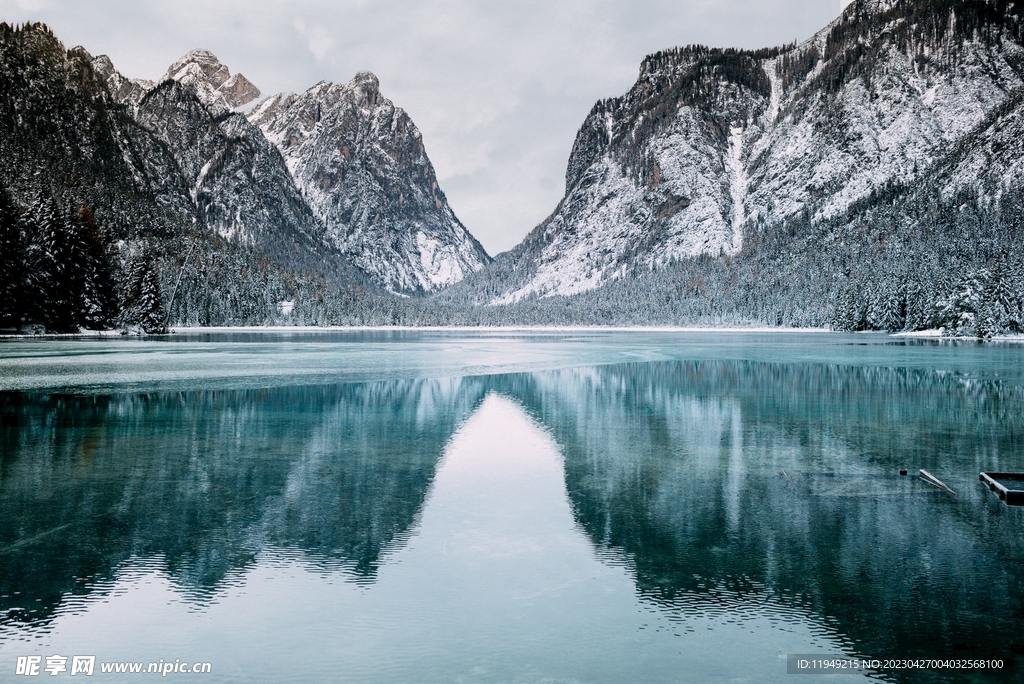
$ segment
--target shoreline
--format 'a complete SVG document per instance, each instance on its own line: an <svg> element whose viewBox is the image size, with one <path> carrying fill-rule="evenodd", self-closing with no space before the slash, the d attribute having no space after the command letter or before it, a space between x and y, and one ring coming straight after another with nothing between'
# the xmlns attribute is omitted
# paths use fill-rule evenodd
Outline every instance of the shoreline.
<svg viewBox="0 0 1024 684"><path fill-rule="evenodd" d="M75 333L0 333L0 339L85 338L129 338L136 339L204 334L249 333L272 333L381 332L395 331L404 332L558 332L639 332L672 333L835 333L831 328L796 328L759 326L755 327L647 326L214 326L202 327L172 326L167 333L147 335L136 335L122 334L120 330L85 330Z"/></svg>
<svg viewBox="0 0 1024 684"><path fill-rule="evenodd" d="M288 333L301 334L363 332L429 332L512 333L688 333L771 334L875 334L907 339L965 341L982 341L972 337L944 336L941 329L887 333L883 331L859 331L855 333L824 328L804 327L799 328L762 326L596 326L214 326L202 327L172 326L167 333L148 335L127 335L118 330L85 330L75 333L0 333L0 339L144 339L209 334L231 334ZM998 335L985 341L997 342L1024 343L1024 334Z"/></svg>
<svg viewBox="0 0 1024 684"><path fill-rule="evenodd" d="M183 327L171 328L170 334L187 334L211 332L223 333L232 332L292 332L297 331L324 332L371 331L377 332L390 331L428 331L451 332L467 331L478 332L685 332L795 332L799 333L818 332L825 333L834 331L828 328L744 327L656 326L237 326L213 326L209 327Z"/></svg>

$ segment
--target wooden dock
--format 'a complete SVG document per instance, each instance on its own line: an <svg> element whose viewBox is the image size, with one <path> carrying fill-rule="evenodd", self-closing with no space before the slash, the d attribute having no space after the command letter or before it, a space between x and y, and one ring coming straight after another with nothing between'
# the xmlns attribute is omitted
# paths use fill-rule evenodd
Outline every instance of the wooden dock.
<svg viewBox="0 0 1024 684"><path fill-rule="evenodd" d="M988 485L989 489L994 492L1008 505L1024 505L1024 473L996 472L982 472L979 476L980 480Z"/></svg>

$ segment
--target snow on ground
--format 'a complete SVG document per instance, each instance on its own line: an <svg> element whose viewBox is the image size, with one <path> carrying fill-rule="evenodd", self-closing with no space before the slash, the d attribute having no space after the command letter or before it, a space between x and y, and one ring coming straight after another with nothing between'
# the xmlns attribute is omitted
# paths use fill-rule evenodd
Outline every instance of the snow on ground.
<svg viewBox="0 0 1024 684"><path fill-rule="evenodd" d="M939 338L943 336L943 329L928 329L930 330L912 331L907 331L895 333L892 335L895 337L926 338Z"/></svg>
<svg viewBox="0 0 1024 684"><path fill-rule="evenodd" d="M425 290L434 289L460 281L464 276L463 269L457 257L456 246L449 244L443 244L438 240L428 236L420 230L416 234L417 247L420 257L421 270L416 274Z"/></svg>
<svg viewBox="0 0 1024 684"><path fill-rule="evenodd" d="M738 253L742 247L742 226L745 220L745 199L749 178L742 159L743 137L743 126L735 126L730 130L728 153L726 159L726 165L730 181L730 193L732 202L731 221L732 234L731 253Z"/></svg>
<svg viewBox="0 0 1024 684"><path fill-rule="evenodd" d="M891 334L894 337L925 339L972 340L977 342L979 338L960 336L948 336L944 335L944 329L933 329L917 331L908 331ZM1007 334L994 336L986 341L997 342L1024 343L1024 334Z"/></svg>

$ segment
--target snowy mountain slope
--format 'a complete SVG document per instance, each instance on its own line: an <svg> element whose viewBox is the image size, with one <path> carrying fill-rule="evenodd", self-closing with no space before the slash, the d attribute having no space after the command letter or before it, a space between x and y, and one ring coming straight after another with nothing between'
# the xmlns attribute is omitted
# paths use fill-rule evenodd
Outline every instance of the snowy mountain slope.
<svg viewBox="0 0 1024 684"><path fill-rule="evenodd" d="M917 3L889 1L890 10L879 14L856 2L830 27L787 55L791 61L818 57L810 72L780 93L780 112L767 134L753 147L751 202L765 222L772 222L808 207L820 218L838 215L852 202L891 181L905 181L920 176L1023 83L1024 50L1021 45L1019 16L1011 13L1007 26L988 26L988 31L1000 31L1000 39L985 39L973 25L988 3L974 1Z"/></svg>
<svg viewBox="0 0 1024 684"><path fill-rule="evenodd" d="M438 184L418 130L405 112L380 94L377 77L362 72L347 84L320 83L301 94L280 94L265 100L248 115L282 154L306 202L325 227L326 240L349 256L355 264L387 289L398 292L427 292L463 279L466 274L479 270L490 261L480 245L456 218Z"/></svg>
<svg viewBox="0 0 1024 684"><path fill-rule="evenodd" d="M753 52L690 47L661 52L644 59L636 84L626 95L597 103L580 130L566 172L566 195L555 212L503 260L514 262L517 275L494 303L512 302L528 295L565 295L590 290L635 268L653 269L680 258L739 254L752 228L775 225L806 211L816 222L840 215L853 203L892 183L905 183L924 176L1024 83L1020 3L977 0L856 0L833 23L802 44ZM952 185L970 183L972 170L964 166ZM1011 165L1002 170L1010 180L1019 169Z"/></svg>
<svg viewBox="0 0 1024 684"><path fill-rule="evenodd" d="M186 186L168 149L140 127L127 110L113 103L107 89L107 79L94 68L94 58L79 46L67 51L48 28L38 23L16 28L0 23L0 177L16 204L26 205L33 196L45 195L65 204L83 203L91 208L109 236L118 239L126 236L136 221L147 222L154 233L169 230L172 224L190 225L195 215Z"/></svg>
<svg viewBox="0 0 1024 684"><path fill-rule="evenodd" d="M1013 92L1001 105L997 107L969 134L960 140L956 146L935 168L935 184L940 188L944 198L951 198L964 191L975 192L996 207L1004 198L1019 199L1024 179L1024 86Z"/></svg>
<svg viewBox="0 0 1024 684"><path fill-rule="evenodd" d="M324 241L322 225L301 196L279 152L244 115L231 112L227 107L246 98L228 91L237 80L207 51L191 51L168 70L170 76L146 92L134 109L135 120L172 153L187 184L191 200L206 227L220 237L257 250L293 268L323 273L332 280L343 282L367 282L365 275L358 272L345 256ZM254 87L248 91L249 95L259 94Z"/></svg>
<svg viewBox="0 0 1024 684"><path fill-rule="evenodd" d="M527 285L498 299L499 303L518 299L527 294L571 294L593 288L640 262L652 266L677 257L736 250L738 228L744 214L745 169L741 161L745 130L734 121L742 121L768 106L769 85L754 56L736 52L689 48L673 53L661 53L645 60L638 83L624 97L597 103L577 138L566 174L568 193L557 211L528 239L540 248L535 275ZM713 92L705 88L707 79L716 85Z"/></svg>
<svg viewBox="0 0 1024 684"><path fill-rule="evenodd" d="M192 200L210 229L225 238L253 244L269 239L282 232L304 237L307 242L315 241L318 230L317 223L303 203L280 157L257 130L238 114L213 115L186 87L174 81L165 81L148 93L139 104L136 119L171 150L188 185Z"/></svg>

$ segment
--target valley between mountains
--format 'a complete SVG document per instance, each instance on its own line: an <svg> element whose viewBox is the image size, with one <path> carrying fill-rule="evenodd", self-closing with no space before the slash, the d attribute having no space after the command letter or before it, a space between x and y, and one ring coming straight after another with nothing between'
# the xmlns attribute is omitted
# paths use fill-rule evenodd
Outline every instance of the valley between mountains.
<svg viewBox="0 0 1024 684"><path fill-rule="evenodd" d="M582 123L567 164L565 197L517 247L491 258L456 216L439 185L420 132L404 110L385 96L375 75L363 71L344 83L321 82L300 93L265 94L206 50L191 50L154 82L125 77L108 58L66 46L43 24L0 27L0 327L13 331L71 332L88 327L154 332L176 325L762 325L898 331L942 328L947 335L982 337L1024 332L1024 2L1013 0L854 0L835 21L802 42L754 51L688 46L655 52L642 61L636 83L626 94L598 101Z"/></svg>

